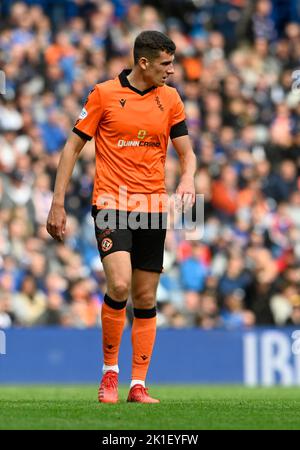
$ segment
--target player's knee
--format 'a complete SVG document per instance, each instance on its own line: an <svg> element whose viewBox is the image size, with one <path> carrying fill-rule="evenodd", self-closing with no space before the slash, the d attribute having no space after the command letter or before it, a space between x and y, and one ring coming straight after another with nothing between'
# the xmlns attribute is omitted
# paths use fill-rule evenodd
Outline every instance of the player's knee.
<svg viewBox="0 0 300 450"><path fill-rule="evenodd" d="M129 293L129 289L130 287L128 282L119 280L121 281L117 281L109 286L108 289L108 293L110 297L116 300L126 300L128 297Z"/></svg>
<svg viewBox="0 0 300 450"><path fill-rule="evenodd" d="M133 299L133 303L135 308L142 309L152 309L155 305L156 303L155 296L146 292L135 296Z"/></svg>

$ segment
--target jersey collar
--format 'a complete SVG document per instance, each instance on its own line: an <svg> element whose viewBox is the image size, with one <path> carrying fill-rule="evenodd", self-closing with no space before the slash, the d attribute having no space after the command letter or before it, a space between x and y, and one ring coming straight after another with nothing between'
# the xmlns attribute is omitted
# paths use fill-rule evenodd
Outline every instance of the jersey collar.
<svg viewBox="0 0 300 450"><path fill-rule="evenodd" d="M130 89L138 94L142 96L146 94L152 90L155 89L155 86L153 86L143 91L141 91L131 85L128 80L127 76L130 74L131 70L132 69L125 69L120 73L119 78L120 82L122 86L122 87L126 87Z"/></svg>

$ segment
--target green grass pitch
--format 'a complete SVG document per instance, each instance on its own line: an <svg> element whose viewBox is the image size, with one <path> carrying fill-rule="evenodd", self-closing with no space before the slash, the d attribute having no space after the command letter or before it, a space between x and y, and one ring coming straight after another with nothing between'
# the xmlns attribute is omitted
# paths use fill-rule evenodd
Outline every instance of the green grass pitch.
<svg viewBox="0 0 300 450"><path fill-rule="evenodd" d="M85 429L108 430L157 430L162 429L169 430L236 429L300 429L300 389L287 387L258 388L247 388L239 386L207 386L201 385L151 386L150 394L161 399L161 403L151 405L126 403L128 388L120 387L120 400L118 404L98 404L97 399L97 386L9 386L1 385L0 390L0 429Z"/></svg>

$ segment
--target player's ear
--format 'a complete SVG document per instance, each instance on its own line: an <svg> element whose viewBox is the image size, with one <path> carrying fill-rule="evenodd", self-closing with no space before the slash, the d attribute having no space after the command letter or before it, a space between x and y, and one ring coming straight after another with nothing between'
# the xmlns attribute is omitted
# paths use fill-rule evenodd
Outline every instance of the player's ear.
<svg viewBox="0 0 300 450"><path fill-rule="evenodd" d="M138 63L142 70L146 70L149 64L149 62L147 58L145 57L141 57L138 62Z"/></svg>

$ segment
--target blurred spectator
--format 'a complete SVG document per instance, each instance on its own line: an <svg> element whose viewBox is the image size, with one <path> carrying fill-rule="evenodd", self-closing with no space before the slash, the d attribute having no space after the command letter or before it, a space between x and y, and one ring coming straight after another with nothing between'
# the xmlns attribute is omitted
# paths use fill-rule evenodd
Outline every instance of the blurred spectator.
<svg viewBox="0 0 300 450"><path fill-rule="evenodd" d="M30 326L35 325L42 314L45 310L46 302L46 297L42 292L38 290L35 279L31 274L25 275L25 277L21 285L20 292L13 296L13 310L17 321L19 325L26 326Z"/></svg>
<svg viewBox="0 0 300 450"><path fill-rule="evenodd" d="M187 291L197 292L202 291L205 284L205 280L207 272L206 267L203 261L202 256L202 250L203 244L197 241L191 241L191 253L181 264L181 273L183 289Z"/></svg>
<svg viewBox="0 0 300 450"><path fill-rule="evenodd" d="M43 313L41 314L35 324L42 325L63 325L63 316L65 308L64 305L64 301L62 295L57 292L52 292L47 295L47 302L46 307Z"/></svg>
<svg viewBox="0 0 300 450"><path fill-rule="evenodd" d="M253 278L249 272L245 270L244 261L242 255L236 254L238 255L231 255L227 263L227 267L225 273L220 279L218 286L218 291L221 304L224 302L224 298L233 292L238 290L243 293L244 297L249 290Z"/></svg>
<svg viewBox="0 0 300 450"><path fill-rule="evenodd" d="M243 290L237 289L226 295L224 301L224 307L221 316L222 322L225 328L231 329L248 328L255 324L255 316L253 312L245 309L245 305L243 304L244 294Z"/></svg>
<svg viewBox="0 0 300 450"><path fill-rule="evenodd" d="M292 305L292 300L297 294L297 290L295 286L287 284L285 284L282 288L280 293L276 294L270 298L270 305L271 309L274 319L275 324L281 326L285 324L291 315L293 306Z"/></svg>
<svg viewBox="0 0 300 450"><path fill-rule="evenodd" d="M0 329L3 329L11 327L14 323L15 321L15 317L13 313L12 312L12 294L1 289L0 290Z"/></svg>
<svg viewBox="0 0 300 450"><path fill-rule="evenodd" d="M286 320L285 325L289 325L298 326L300 325L300 298L299 294L297 294L291 298L291 302L292 310L289 318Z"/></svg>
<svg viewBox="0 0 300 450"><path fill-rule="evenodd" d="M215 292L207 290L201 294L200 306L198 314L198 317L196 317L196 324L204 329L211 329L220 327L222 324L221 320Z"/></svg>
<svg viewBox="0 0 300 450"><path fill-rule="evenodd" d="M236 212L238 208L238 179L236 171L231 165L227 165L222 168L220 180L214 182L212 188L212 204L216 211L220 216L220 218L226 220L232 218Z"/></svg>
<svg viewBox="0 0 300 450"><path fill-rule="evenodd" d="M272 4L271 0L258 0L256 3L254 13L252 20L253 31L254 37L262 37L269 41L275 40L277 34L274 21L272 17Z"/></svg>

